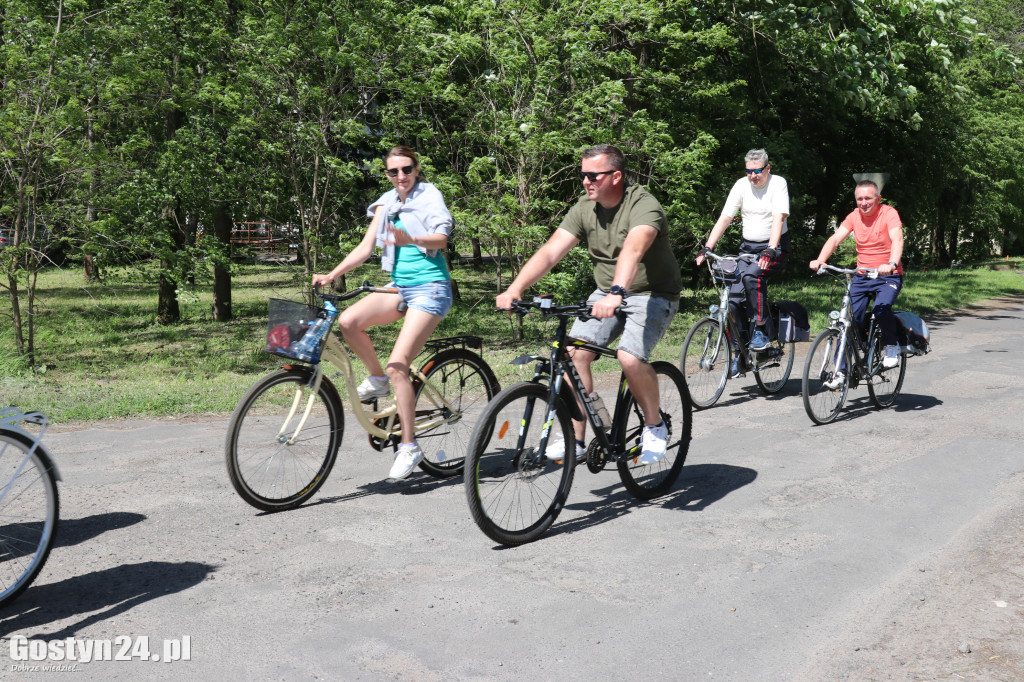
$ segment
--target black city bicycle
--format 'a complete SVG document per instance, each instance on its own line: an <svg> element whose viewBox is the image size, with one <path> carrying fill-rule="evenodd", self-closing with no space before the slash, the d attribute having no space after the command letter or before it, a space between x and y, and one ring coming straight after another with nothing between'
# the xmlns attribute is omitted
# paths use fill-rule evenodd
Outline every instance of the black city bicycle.
<svg viewBox="0 0 1024 682"><path fill-rule="evenodd" d="M680 363L694 406L698 408L711 407L719 400L729 379L733 353L737 354L743 366L751 370L758 385L765 394L775 394L785 386L791 373L794 359L794 343L778 340L778 332L767 348L757 351L748 348L749 340L741 335L729 301L731 285L737 281L738 262L743 259L756 260L759 254L743 254L736 256L721 256L707 249L705 256L714 280L719 283L719 303L709 306L709 316L698 321L689 331L684 341Z"/></svg>
<svg viewBox="0 0 1024 682"><path fill-rule="evenodd" d="M585 461L590 472L597 473L613 462L626 489L639 499L649 500L669 492L681 472L691 440L692 407L681 373L669 362L651 362L658 379L661 416L668 429L666 454L654 463L644 464L640 460L644 415L624 376L620 378L614 413L608 420L601 417L601 408L586 390L568 352L572 346L615 358L616 351L567 337L566 330L570 318L590 318L590 306L583 304L553 306L548 298L531 302L515 301L512 310L520 316L532 312L558 317L558 326L550 356L523 355L512 362L519 364L536 363L533 379L504 388L485 408L474 429L466 455L465 486L468 503L475 522L489 538L511 547L538 539L553 523L567 500L576 465ZM572 419L588 421L594 434L584 458L577 462ZM575 396L581 396L582 414Z"/></svg>
<svg viewBox="0 0 1024 682"><path fill-rule="evenodd" d="M834 420L844 405L849 389L864 381L867 385L871 399L878 408L892 406L899 393L906 373L906 354L901 351L897 366L890 368L884 367L885 345L881 332L872 313L868 312L866 341L852 319L851 288L854 274L863 273L870 277L878 277L877 269L870 268L841 269L824 263L817 271L818 275L830 272L845 276L846 286L840 310L829 312L830 324L813 342L807 357L802 380L803 404L808 415L815 424L825 424Z"/></svg>

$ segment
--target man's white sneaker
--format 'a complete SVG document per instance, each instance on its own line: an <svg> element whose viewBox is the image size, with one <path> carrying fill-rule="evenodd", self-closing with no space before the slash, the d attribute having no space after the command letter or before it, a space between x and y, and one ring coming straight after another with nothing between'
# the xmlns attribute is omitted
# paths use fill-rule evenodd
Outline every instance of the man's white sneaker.
<svg viewBox="0 0 1024 682"><path fill-rule="evenodd" d="M423 460L423 452L417 443L411 444L400 444L397 450L393 465L388 476L393 479L404 479L408 477L419 463Z"/></svg>
<svg viewBox="0 0 1024 682"><path fill-rule="evenodd" d="M889 369L897 367L899 365L900 357L900 347L897 345L887 345L885 348L885 356L882 364L883 368Z"/></svg>
<svg viewBox="0 0 1024 682"><path fill-rule="evenodd" d="M380 377L368 376L357 388L357 392L361 402L365 402L377 398L387 397L390 393L391 388L390 383L387 377Z"/></svg>
<svg viewBox="0 0 1024 682"><path fill-rule="evenodd" d="M836 372L831 380L824 382L825 389L833 390L841 389L845 381L845 373L840 371L841 372Z"/></svg>
<svg viewBox="0 0 1024 682"><path fill-rule="evenodd" d="M645 426L641 438L641 454L639 460L641 464L652 464L660 460L666 452L668 431L663 420L662 423L656 426Z"/></svg>
<svg viewBox="0 0 1024 682"><path fill-rule="evenodd" d="M564 457L564 448L561 440L559 438L558 442L549 441L548 447L545 453L545 459L560 464ZM582 446L576 443L575 448L577 462L585 459L587 451L586 446Z"/></svg>

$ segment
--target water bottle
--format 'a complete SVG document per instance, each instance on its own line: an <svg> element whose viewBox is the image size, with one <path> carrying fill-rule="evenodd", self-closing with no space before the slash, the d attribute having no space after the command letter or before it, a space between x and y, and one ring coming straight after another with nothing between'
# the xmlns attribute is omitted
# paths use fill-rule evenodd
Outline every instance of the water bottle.
<svg viewBox="0 0 1024 682"><path fill-rule="evenodd" d="M592 407L597 414L605 429L609 429L611 425L611 421L610 416L601 396L596 391L589 394L590 403Z"/></svg>
<svg viewBox="0 0 1024 682"><path fill-rule="evenodd" d="M318 317L315 321L311 322L309 328L302 338L294 346L294 352L297 359L312 362L319 359L319 349L321 341L328 333L334 318L335 306L329 302L324 302L328 314L323 317Z"/></svg>

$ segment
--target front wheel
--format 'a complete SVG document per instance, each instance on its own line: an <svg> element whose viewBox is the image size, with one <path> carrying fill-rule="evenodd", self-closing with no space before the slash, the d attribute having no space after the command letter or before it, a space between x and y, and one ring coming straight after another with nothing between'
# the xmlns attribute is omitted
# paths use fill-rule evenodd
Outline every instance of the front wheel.
<svg viewBox="0 0 1024 682"><path fill-rule="evenodd" d="M841 364L837 356L842 333L837 329L831 328L822 332L811 345L804 368L802 380L802 391L805 410L812 421L819 425L828 423L835 419L844 404L849 386L849 376L852 360L848 344L844 349L845 362ZM842 380L837 382L836 378L840 368L844 369Z"/></svg>
<svg viewBox="0 0 1024 682"><path fill-rule="evenodd" d="M573 481L575 458L563 455L574 452L575 442L569 408L559 399L556 404L554 417L548 425L548 388L544 385L526 382L515 384L503 390L489 403L476 423L466 455L465 489L470 511L479 528L492 540L507 546L515 546L538 539L554 522L564 505ZM549 429L545 452L559 457L548 457L539 450L545 429Z"/></svg>
<svg viewBox="0 0 1024 682"><path fill-rule="evenodd" d="M653 464L644 464L639 461L642 434L645 422L643 413L633 394L628 389L623 397L623 408L618 431L622 436L619 440L623 452L630 455L618 461L618 468L621 480L629 492L639 499L649 500L664 494L670 490L679 476L687 455L692 433L692 404L682 375L676 367L667 362L652 362L651 366L657 374L660 415L668 431L666 454Z"/></svg>
<svg viewBox="0 0 1024 682"><path fill-rule="evenodd" d="M773 341L768 350L760 353L754 353L755 359L753 371L757 384L764 393L770 395L777 393L784 388L790 376L794 361L794 342L785 343L780 341Z"/></svg>
<svg viewBox="0 0 1024 682"><path fill-rule="evenodd" d="M906 370L906 357L901 351L898 366L886 369L883 365L885 346L880 333L876 329L873 335L873 339L869 346L871 354L870 367L870 375L867 383L870 396L875 405L879 408L885 408L891 406L895 401L901 389Z"/></svg>
<svg viewBox="0 0 1024 682"><path fill-rule="evenodd" d="M487 404L499 390L499 385L491 369L480 356L462 348L451 348L442 351L428 360L421 369L429 385L417 381L415 411L417 424L416 439L424 454L419 468L440 479L461 474L472 430Z"/></svg>
<svg viewBox="0 0 1024 682"><path fill-rule="evenodd" d="M679 368L683 375L693 406L700 408L706 408L714 405L723 393L728 377L731 361L730 347L721 323L714 318L704 318L695 324L688 333L684 342Z"/></svg>
<svg viewBox="0 0 1024 682"><path fill-rule="evenodd" d="M309 385L313 371L306 367L278 370L256 382L238 404L229 423L226 445L226 460L229 476L236 491L248 504L265 511L280 511L297 507L314 495L323 484L334 465L343 434L343 413L337 393L326 379L322 380L318 392L314 395ZM304 424L299 425L311 400L310 412Z"/></svg>
<svg viewBox="0 0 1024 682"><path fill-rule="evenodd" d="M33 441L20 433L0 429L0 531L0 607L23 593L38 575L46 562L54 541L59 519L59 501L54 467L47 453L39 446L26 461L26 454L32 449Z"/></svg>

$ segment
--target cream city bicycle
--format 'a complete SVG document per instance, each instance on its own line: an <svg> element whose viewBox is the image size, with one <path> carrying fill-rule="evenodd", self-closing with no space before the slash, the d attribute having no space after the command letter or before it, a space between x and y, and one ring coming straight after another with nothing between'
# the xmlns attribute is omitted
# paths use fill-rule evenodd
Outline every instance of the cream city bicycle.
<svg viewBox="0 0 1024 682"><path fill-rule="evenodd" d="M325 481L336 461L344 430L343 400L335 384L325 375L324 364L332 365L344 380L354 417L368 434L370 446L377 451L397 447L402 431L394 401L360 403L349 353L339 339L330 333L337 316L335 304L368 293L394 293L398 290L364 285L339 296L317 293L325 307L271 298L266 350L290 359L288 363L257 381L241 399L230 420L226 444L227 469L234 488L247 503L266 512L293 509L312 497ZM438 478L456 476L462 471L467 444L477 417L500 388L493 372L477 351L482 349L482 338L467 335L429 340L420 355L428 356L419 368L410 369L415 392L415 434L425 456L419 468ZM311 353L299 347L306 331L322 324L325 332Z"/></svg>

